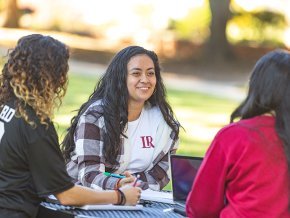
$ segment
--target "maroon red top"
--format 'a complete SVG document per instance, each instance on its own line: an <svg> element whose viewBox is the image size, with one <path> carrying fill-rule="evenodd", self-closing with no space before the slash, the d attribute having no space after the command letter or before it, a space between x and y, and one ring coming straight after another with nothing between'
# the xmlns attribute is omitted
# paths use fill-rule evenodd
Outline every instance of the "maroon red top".
<svg viewBox="0 0 290 218"><path fill-rule="evenodd" d="M290 177L283 145L275 130L275 119L270 116L259 116L250 119L246 119L229 125L220 130L211 144L206 154L191 191L187 199L186 209L188 217L207 217L211 218L218 217L228 217L232 218L239 217L290 218L289 204L290 186Z"/></svg>

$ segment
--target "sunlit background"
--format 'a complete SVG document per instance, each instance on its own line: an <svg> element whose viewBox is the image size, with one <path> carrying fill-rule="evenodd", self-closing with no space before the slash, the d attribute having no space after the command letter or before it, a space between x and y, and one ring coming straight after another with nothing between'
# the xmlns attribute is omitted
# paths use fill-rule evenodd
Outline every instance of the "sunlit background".
<svg viewBox="0 0 290 218"><path fill-rule="evenodd" d="M224 82L235 74L248 73L248 64L252 65L255 60L267 51L277 48L290 49L290 0L284 0L177 0L107 0L103 1L87 0L0 0L0 51L3 55L7 49L12 47L21 36L36 32L52 35L70 46L73 52L72 58L82 61L106 64L112 55L125 46L136 44L155 51L161 58L167 69L175 76L172 80L186 76L192 76L196 80L202 80L205 75L214 83L208 83L208 87L212 88L215 81ZM199 91L187 90L168 85L168 98L178 118L186 131L181 133L181 148L180 153L203 155L210 142L218 130L228 123L230 113L237 105L240 100L233 91L230 99L214 96L217 91ZM72 73L68 93L60 110L54 117L61 137L76 109L88 98L97 80L95 76L84 75L83 72L103 70L87 64L81 65L86 67L84 71L80 70L80 61L71 65ZM247 88L238 84L242 92ZM222 88L219 92L228 92Z"/></svg>
<svg viewBox="0 0 290 218"><path fill-rule="evenodd" d="M128 43L141 45L151 49L156 49L168 56L172 56L176 55L176 43L186 40L196 45L202 44L208 39L210 32L209 26L211 21L211 17L208 0L172 0L168 1L164 0L124 0L120 1L114 0L99 1L93 0L83 0L85 1L74 0L0 0L1 11L0 24L4 24L7 17L6 13L8 2L17 2L18 8L22 11L18 13L19 21L19 27L27 29L60 31L64 32L98 39L100 43L94 45L80 41L78 45L92 49L109 46L118 47ZM232 16L228 21L226 30L228 39L232 44L245 44L254 46L267 45L265 46L277 45L284 45L290 48L290 12L290 0L232 0L230 6Z"/></svg>

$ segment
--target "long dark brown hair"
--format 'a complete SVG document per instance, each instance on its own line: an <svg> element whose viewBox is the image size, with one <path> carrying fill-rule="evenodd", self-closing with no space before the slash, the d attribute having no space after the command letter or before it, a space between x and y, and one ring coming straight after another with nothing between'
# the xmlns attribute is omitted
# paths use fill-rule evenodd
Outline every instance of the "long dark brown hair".
<svg viewBox="0 0 290 218"><path fill-rule="evenodd" d="M174 134L173 139L177 140L179 133L179 124L175 118L172 109L166 99L166 91L162 80L158 58L156 54L152 51L147 50L139 46L130 46L117 53L110 63L103 77L99 81L94 91L90 96L87 102L84 103L80 108L76 116L72 118L71 125L63 141L63 153L67 162L70 158L70 153L75 149L74 134L80 117L92 103L102 98L103 108L101 114L104 118L106 128L106 132L104 136L104 141L103 152L106 159L109 163L114 164L116 163L116 158L119 153L120 147L120 136L123 135L124 129L128 121L128 100L129 96L127 88L127 64L133 56L144 54L151 58L154 64L156 78L157 80L155 91L153 95L148 100L152 106L157 106L159 107L166 122L172 129Z"/></svg>
<svg viewBox="0 0 290 218"><path fill-rule="evenodd" d="M275 128L284 145L285 153L287 157L288 165L290 168L290 52L283 50L275 50L263 56L256 64L251 75L248 94L246 98L234 111L231 115L231 123L237 118L245 119L264 114L273 111L275 112L276 119Z"/></svg>

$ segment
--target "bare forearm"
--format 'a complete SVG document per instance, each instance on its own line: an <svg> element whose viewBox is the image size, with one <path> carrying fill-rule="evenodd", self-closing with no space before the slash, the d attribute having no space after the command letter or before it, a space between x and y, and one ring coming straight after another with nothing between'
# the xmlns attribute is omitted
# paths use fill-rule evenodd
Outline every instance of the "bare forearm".
<svg viewBox="0 0 290 218"><path fill-rule="evenodd" d="M99 191L91 189L86 187L80 186L75 185L74 187L63 192L56 194L57 199L59 200L61 204L66 205L76 206L80 206L88 204L113 204L117 203L117 193L114 191Z"/></svg>

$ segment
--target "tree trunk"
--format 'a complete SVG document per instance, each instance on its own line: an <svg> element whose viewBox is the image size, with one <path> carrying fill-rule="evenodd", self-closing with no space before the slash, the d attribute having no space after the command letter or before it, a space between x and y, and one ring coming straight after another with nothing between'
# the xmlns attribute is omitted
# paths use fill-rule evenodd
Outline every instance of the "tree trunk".
<svg viewBox="0 0 290 218"><path fill-rule="evenodd" d="M208 41L206 54L209 59L217 61L226 60L230 58L233 58L233 53L228 42L226 34L226 29L227 23L231 15L230 8L229 10L230 2L232 0L209 0L212 17L211 21L210 30L211 33Z"/></svg>
<svg viewBox="0 0 290 218"><path fill-rule="evenodd" d="M6 15L4 25L3 23L3 27L14 28L18 28L19 26L19 25L20 14L17 2L17 0L6 0L6 6L5 11Z"/></svg>

